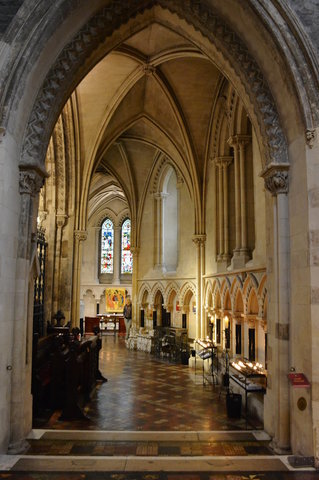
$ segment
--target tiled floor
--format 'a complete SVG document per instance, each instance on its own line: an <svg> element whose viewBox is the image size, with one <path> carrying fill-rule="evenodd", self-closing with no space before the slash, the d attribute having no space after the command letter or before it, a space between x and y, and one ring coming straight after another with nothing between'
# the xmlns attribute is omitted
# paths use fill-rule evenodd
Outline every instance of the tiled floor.
<svg viewBox="0 0 319 480"><path fill-rule="evenodd" d="M288 479L303 480L319 480L319 473L312 471L293 470L287 458L273 455L269 447L269 439L263 431L251 425L249 430L244 430L246 424L243 419L229 419L226 414L225 395L219 396L219 388L211 385L203 386L201 373L196 374L186 366L170 364L145 353L126 350L123 338L108 336L103 338L100 367L103 375L108 378L108 382L100 385L89 404L85 407L86 420L68 422L59 420L60 412L55 412L49 420L35 422L35 427L43 429L33 431L28 440L30 446L25 455L0 457L0 479L19 480L284 480Z"/></svg>
<svg viewBox="0 0 319 480"><path fill-rule="evenodd" d="M227 418L226 409L225 395L219 396L219 387L214 387L210 385L203 386L201 371L196 374L186 366L180 364L175 365L166 361L162 361L147 353L127 350L124 343L124 339L111 336L103 336L103 349L100 354L100 370L109 381L99 386L96 393L85 410L88 420L66 422L59 421L60 412L56 412L47 423L36 423L35 427L61 429L136 430L175 430L180 431L209 430L236 430L246 428L244 419L236 420ZM255 423L254 428L262 426Z"/></svg>
<svg viewBox="0 0 319 480"><path fill-rule="evenodd" d="M123 473L115 472L74 472L60 473L54 472L52 473L43 471L43 472L26 473L22 472L12 472L0 473L0 479L15 480L318 480L318 474L314 472L270 472L257 473L255 472L235 473L189 472L185 473L167 472L154 472L150 473L134 472L127 472Z"/></svg>

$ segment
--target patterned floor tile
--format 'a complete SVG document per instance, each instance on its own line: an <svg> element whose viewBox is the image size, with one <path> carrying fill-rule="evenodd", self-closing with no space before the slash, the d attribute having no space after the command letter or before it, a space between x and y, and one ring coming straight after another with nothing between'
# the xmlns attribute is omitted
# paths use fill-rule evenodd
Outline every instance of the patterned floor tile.
<svg viewBox="0 0 319 480"><path fill-rule="evenodd" d="M105 336L103 340L103 349L101 355L100 368L104 376L108 377L108 382L99 386L91 401L86 408L88 419L75 422L59 421L60 412L55 412L47 424L35 425L44 428L73 429L142 430L163 430L204 430L227 429L233 430L241 428L240 421L227 419L225 398L219 399L219 392L211 386L204 387L198 383L193 372L183 365L173 365L166 361L160 361L148 353L126 350L123 338L113 338Z"/></svg>

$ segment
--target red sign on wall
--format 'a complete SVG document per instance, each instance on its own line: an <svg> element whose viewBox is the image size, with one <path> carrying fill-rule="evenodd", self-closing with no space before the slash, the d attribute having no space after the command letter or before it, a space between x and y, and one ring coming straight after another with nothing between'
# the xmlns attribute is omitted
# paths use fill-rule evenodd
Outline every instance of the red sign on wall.
<svg viewBox="0 0 319 480"><path fill-rule="evenodd" d="M302 373L291 373L287 375L291 383L294 388L309 388L310 386L310 384L308 380L304 374Z"/></svg>

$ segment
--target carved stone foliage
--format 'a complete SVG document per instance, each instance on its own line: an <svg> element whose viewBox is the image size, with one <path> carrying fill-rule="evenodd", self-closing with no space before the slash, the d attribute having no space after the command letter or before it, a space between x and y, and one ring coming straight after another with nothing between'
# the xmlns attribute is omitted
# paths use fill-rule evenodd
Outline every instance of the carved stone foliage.
<svg viewBox="0 0 319 480"><path fill-rule="evenodd" d="M193 235L192 240L195 245L198 246L204 245L206 241L206 235L204 234L195 234L197 235Z"/></svg>
<svg viewBox="0 0 319 480"><path fill-rule="evenodd" d="M31 165L35 162L43 163L47 146L54 123L67 97L74 87L74 79L78 77L78 69L84 74L83 67L85 61L101 43L117 29L131 18L156 5L160 5L184 19L217 45L220 50L230 61L245 85L257 115L261 132L264 139L265 154L267 163L274 162L287 162L287 156L286 143L272 95L259 67L243 42L224 20L217 15L204 1L192 0L131 0L127 2L121 2L113 0L101 9L80 31L70 43L66 46L49 72L39 93L33 108L26 131L21 163Z"/></svg>
<svg viewBox="0 0 319 480"><path fill-rule="evenodd" d="M277 171L279 172L274 172L271 176L265 179L265 183L266 187L270 192L272 195L276 195L282 193L288 193L288 172L283 172Z"/></svg>
<svg viewBox="0 0 319 480"><path fill-rule="evenodd" d="M289 185L289 181L287 168L274 165L267 170L262 174L265 182L265 186L269 192L273 195L284 194L288 194Z"/></svg>
<svg viewBox="0 0 319 480"><path fill-rule="evenodd" d="M24 170L19 172L19 186L20 194L28 194L34 196L40 192L40 190L44 183L44 177L34 170Z"/></svg>
<svg viewBox="0 0 319 480"><path fill-rule="evenodd" d="M311 148L314 146L315 138L315 130L313 129L307 129L306 132L306 142L310 149Z"/></svg>
<svg viewBox="0 0 319 480"><path fill-rule="evenodd" d="M79 242L81 241L85 241L87 238L87 231L81 230L75 230L74 233L75 240Z"/></svg>

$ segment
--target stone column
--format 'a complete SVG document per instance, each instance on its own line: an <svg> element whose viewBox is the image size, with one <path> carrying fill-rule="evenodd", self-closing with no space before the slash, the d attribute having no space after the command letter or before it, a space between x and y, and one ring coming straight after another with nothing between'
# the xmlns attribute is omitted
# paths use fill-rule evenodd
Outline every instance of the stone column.
<svg viewBox="0 0 319 480"><path fill-rule="evenodd" d="M196 338L200 338L204 333L205 327L202 323L206 321L202 316L202 289L203 291L202 283L203 281L202 276L203 260L205 257L205 249L204 247L206 239L206 235L195 234L192 239L197 248L196 257L196 311Z"/></svg>
<svg viewBox="0 0 319 480"><path fill-rule="evenodd" d="M60 297L61 291L60 293L61 283L61 258L62 236L63 228L67 219L67 215L63 214L56 214L56 230L55 253L54 269L53 288L53 314L55 314L60 307Z"/></svg>
<svg viewBox="0 0 319 480"><path fill-rule="evenodd" d="M240 169L240 186L241 208L241 253L245 258L245 264L249 258L248 252L247 241L247 215L246 198L245 169L246 160L245 157L245 147L248 143L251 140L249 136L239 135L237 140L239 145Z"/></svg>
<svg viewBox="0 0 319 480"><path fill-rule="evenodd" d="M138 274L139 252L139 247L131 246L131 250L133 258L132 282L132 324L136 327L137 327L139 323L138 308Z"/></svg>
<svg viewBox="0 0 319 480"><path fill-rule="evenodd" d="M241 245L241 206L240 199L241 201L240 194L240 164L238 144L236 136L230 137L228 141L229 145L233 148L234 154L234 161L235 191L235 246L234 255L236 256L239 254Z"/></svg>
<svg viewBox="0 0 319 480"><path fill-rule="evenodd" d="M14 347L12 351L11 369L11 400L9 453L13 454L23 452L26 447L25 437L32 428L32 398L30 388L31 382L32 348L33 305L34 271L30 262L36 262L37 249L36 238L36 223L38 204L38 194L44 182L45 173L35 169L20 170L19 179L20 195L19 242L17 248L16 279L16 289L14 309L13 342Z"/></svg>
<svg viewBox="0 0 319 480"><path fill-rule="evenodd" d="M235 209L236 221L235 219L236 227L236 246L232 262L234 268L239 268L244 267L249 258L249 253L247 245L247 221L246 192L245 169L245 146L251 139L251 137L246 135L235 135L228 140L229 145L233 147L234 153L235 175Z"/></svg>
<svg viewBox="0 0 319 480"><path fill-rule="evenodd" d="M289 359L289 280L290 276L289 251L289 225L288 202L288 165L271 164L262 174L267 190L273 195L273 220L274 224L273 239L273 280L271 301L273 305L274 318L269 318L269 337L271 341L272 357L269 363L269 371L271 378L273 409L275 417L274 436L272 443L276 452L281 453L289 451L290 447L290 403L289 398L290 390L287 376L290 364Z"/></svg>
<svg viewBox="0 0 319 480"><path fill-rule="evenodd" d="M228 156L223 156L215 158L215 163L218 169L217 171L218 179L218 214L219 218L218 235L218 255L217 260L220 265L218 270L226 270L229 260L229 230L228 226L229 222L228 203L228 173L227 171L228 167L232 161L232 157Z"/></svg>
<svg viewBox="0 0 319 480"><path fill-rule="evenodd" d="M223 259L228 265L229 257L229 222L228 199L228 167L232 161L232 157L226 156L221 157L223 172L223 207L224 223L224 238Z"/></svg>
<svg viewBox="0 0 319 480"><path fill-rule="evenodd" d="M164 240L163 236L164 216L164 202L167 194L160 192L154 195L156 202L156 233L155 237L156 241L155 248L155 268L162 270L165 269L164 260Z"/></svg>
<svg viewBox="0 0 319 480"><path fill-rule="evenodd" d="M113 284L120 284L120 280L121 250L121 226L118 225L114 227L114 241L113 262L113 270L114 268Z"/></svg>
<svg viewBox="0 0 319 480"><path fill-rule="evenodd" d="M223 178L222 163L219 156L216 161L218 180L218 215L219 219L218 232L218 261L223 261L224 245L224 227L223 204Z"/></svg>
<svg viewBox="0 0 319 480"><path fill-rule="evenodd" d="M74 233L73 273L72 278L72 297L71 320L71 327L79 327L80 317L80 295L81 273L81 263L82 261L81 242L87 240L87 231L81 230L75 230Z"/></svg>

